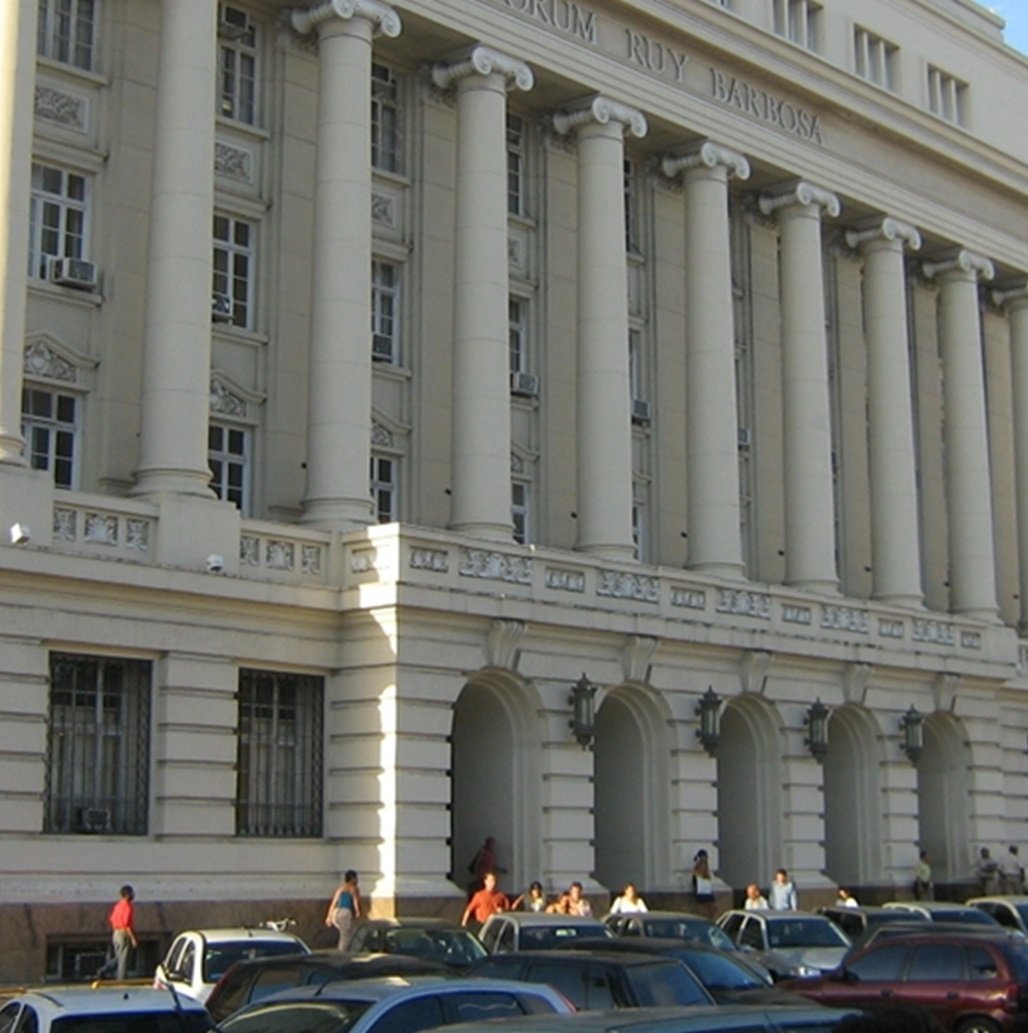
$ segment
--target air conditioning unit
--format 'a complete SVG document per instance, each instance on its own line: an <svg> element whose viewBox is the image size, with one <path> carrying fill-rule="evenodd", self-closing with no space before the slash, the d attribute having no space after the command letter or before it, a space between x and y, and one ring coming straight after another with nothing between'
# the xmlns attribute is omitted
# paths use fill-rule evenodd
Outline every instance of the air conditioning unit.
<svg viewBox="0 0 1028 1033"><path fill-rule="evenodd" d="M243 37L247 31L246 25L240 25L223 17L219 19L217 27L217 34L220 39L231 41L237 41Z"/></svg>
<svg viewBox="0 0 1028 1033"><path fill-rule="evenodd" d="M212 320L215 322L227 323L232 321L233 314L232 309L232 302L229 296L219 293L212 294Z"/></svg>
<svg viewBox="0 0 1028 1033"><path fill-rule="evenodd" d="M648 400L638 399L633 399L631 417L633 423L642 425L649 424L652 418L652 405Z"/></svg>
<svg viewBox="0 0 1028 1033"><path fill-rule="evenodd" d="M79 832L96 833L109 832L111 828L111 813L109 809L103 808L80 807L75 809L73 817L73 830Z"/></svg>
<svg viewBox="0 0 1028 1033"><path fill-rule="evenodd" d="M380 362L393 362L394 345L393 340L390 336L382 334L372 334L372 360Z"/></svg>
<svg viewBox="0 0 1028 1033"><path fill-rule="evenodd" d="M519 371L513 371L510 376L510 389L512 394L524 397L536 398L539 394L539 379L537 375Z"/></svg>
<svg viewBox="0 0 1028 1033"><path fill-rule="evenodd" d="M96 266L92 263L81 259L64 257L55 257L50 259L49 273L51 282L79 290L94 291L97 286Z"/></svg>
<svg viewBox="0 0 1028 1033"><path fill-rule="evenodd" d="M749 427L744 427L740 426L737 430L737 443L740 448L749 448L751 444L751 432Z"/></svg>

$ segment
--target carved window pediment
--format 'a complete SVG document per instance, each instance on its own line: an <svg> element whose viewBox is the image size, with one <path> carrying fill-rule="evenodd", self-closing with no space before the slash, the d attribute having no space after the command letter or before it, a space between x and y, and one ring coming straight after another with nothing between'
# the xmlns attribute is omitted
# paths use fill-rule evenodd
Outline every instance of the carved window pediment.
<svg viewBox="0 0 1028 1033"><path fill-rule="evenodd" d="M210 383L210 413L218 415L250 422L254 422L256 418L252 410L264 403L265 396L247 389L223 372L216 370L211 372Z"/></svg>
<svg viewBox="0 0 1028 1033"><path fill-rule="evenodd" d="M82 382L85 374L95 369L98 364L96 360L73 349L48 334L38 333L28 336L24 350L23 372L27 378L68 385L85 386Z"/></svg>

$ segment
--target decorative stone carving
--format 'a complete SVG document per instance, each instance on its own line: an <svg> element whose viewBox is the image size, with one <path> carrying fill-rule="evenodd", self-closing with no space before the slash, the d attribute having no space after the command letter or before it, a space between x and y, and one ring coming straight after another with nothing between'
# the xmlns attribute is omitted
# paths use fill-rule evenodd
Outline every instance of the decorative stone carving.
<svg viewBox="0 0 1028 1033"><path fill-rule="evenodd" d="M995 274L995 267L989 259L962 248L954 254L937 260L926 260L922 265L923 272L928 279L932 279L950 272L959 272L972 273L979 279L988 281L993 279Z"/></svg>
<svg viewBox="0 0 1028 1033"><path fill-rule="evenodd" d="M498 552L479 549L463 548L460 554L459 572L461 576L500 580L506 582L530 585L532 577L532 563L531 558L507 555Z"/></svg>
<svg viewBox="0 0 1028 1033"><path fill-rule="evenodd" d="M379 193L373 193L371 200L371 217L373 222L390 228L396 228L396 203L393 197Z"/></svg>
<svg viewBox="0 0 1028 1033"><path fill-rule="evenodd" d="M879 618L878 625L878 633L880 637L898 639L902 639L905 634L905 627L903 621L886 618Z"/></svg>
<svg viewBox="0 0 1028 1033"><path fill-rule="evenodd" d="M647 636L630 635L627 639L621 653L623 677L625 681L648 684L650 680L651 663L659 643L658 638Z"/></svg>
<svg viewBox="0 0 1028 1033"><path fill-rule="evenodd" d="M769 621L771 615L771 598L769 594L740 589L720 588L718 592L716 608L717 612L748 616Z"/></svg>
<svg viewBox="0 0 1028 1033"><path fill-rule="evenodd" d="M315 31L319 25L334 18L345 20L362 17L373 23L376 33L393 39L401 33L402 25L399 16L392 8L378 0L324 0L305 9L295 9L289 13L293 29L301 36L305 36Z"/></svg>
<svg viewBox="0 0 1028 1033"><path fill-rule="evenodd" d="M259 554L259 540L256 536L246 535L242 535L240 539L240 552L239 557L241 565L256 567L260 565Z"/></svg>
<svg viewBox="0 0 1028 1033"><path fill-rule="evenodd" d="M321 546L310 544L303 544L301 547L301 569L304 574L313 575L320 575L323 567L323 550Z"/></svg>
<svg viewBox="0 0 1028 1033"><path fill-rule="evenodd" d="M810 625L812 618L811 608L804 606L800 606L789 604L783 604L782 611L782 619L786 622L804 625Z"/></svg>
<svg viewBox="0 0 1028 1033"><path fill-rule="evenodd" d="M513 620L493 620L490 625L486 643L486 661L488 666L516 671L520 658L520 651L516 648L524 635L525 627L524 622Z"/></svg>
<svg viewBox="0 0 1028 1033"><path fill-rule="evenodd" d="M912 250L919 250L922 245L922 236L916 228L891 216L887 216L869 226L860 228L856 227L845 231L844 238L850 249L857 249L863 244L874 240L899 241Z"/></svg>
<svg viewBox="0 0 1028 1033"><path fill-rule="evenodd" d="M967 630L962 630L960 634L960 644L963 648L976 650L980 650L982 646L982 638L979 632Z"/></svg>
<svg viewBox="0 0 1028 1033"><path fill-rule="evenodd" d="M597 594L603 596L632 599L640 602L655 603L659 602L659 582L657 578L634 573L600 569L597 584Z"/></svg>
<svg viewBox="0 0 1028 1033"><path fill-rule="evenodd" d="M438 63L432 68L432 78L435 85L440 89L446 90L459 80L471 75L487 76L491 74L500 74L506 78L510 87L525 91L531 90L534 85L534 76L528 65L522 61L482 45L477 45L450 60Z"/></svg>
<svg viewBox="0 0 1028 1033"><path fill-rule="evenodd" d="M24 371L26 375L44 378L67 383L75 383L77 378L76 367L57 354L43 340L36 340L24 349Z"/></svg>
<svg viewBox="0 0 1028 1033"><path fill-rule="evenodd" d="M744 180L750 177L750 164L744 156L730 149L707 140L698 147L679 155L667 155L661 161L660 168L666 178L675 180L681 172L702 166L712 169L720 165L726 167L729 175Z"/></svg>
<svg viewBox="0 0 1028 1033"><path fill-rule="evenodd" d="M809 182L801 180L780 191L773 191L762 194L758 202L761 212L765 215L770 215L781 208L796 205L806 206L815 205L823 209L832 217L837 217L841 212L841 203L834 193Z"/></svg>
<svg viewBox="0 0 1028 1033"><path fill-rule="evenodd" d="M390 448L394 446L394 435L385 426L373 420L371 434L371 445L377 447L385 447Z"/></svg>
<svg viewBox="0 0 1028 1033"><path fill-rule="evenodd" d="M441 573L447 573L449 569L448 562L448 553L443 550L430 549L421 547L411 547L409 565L413 569L423 569Z"/></svg>
<svg viewBox="0 0 1028 1033"><path fill-rule="evenodd" d="M873 671L872 665L865 663L850 663L845 670L843 680L843 690L845 701L864 705L868 685Z"/></svg>
<svg viewBox="0 0 1028 1033"><path fill-rule="evenodd" d="M84 514L83 529L83 541L108 546L116 546L118 542L118 521L115 515L88 511Z"/></svg>
<svg viewBox="0 0 1028 1033"><path fill-rule="evenodd" d="M744 652L740 665L740 680L743 692L753 694L763 694L774 657L770 651L758 650Z"/></svg>
<svg viewBox="0 0 1028 1033"><path fill-rule="evenodd" d="M916 618L913 623L912 639L916 641L942 645L955 645L955 638L954 631L951 625L935 620L924 618Z"/></svg>
<svg viewBox="0 0 1028 1033"><path fill-rule="evenodd" d="M364 574L376 570L377 558L377 552L373 549L363 549L354 551L351 555L350 562L350 569L353 574Z"/></svg>
<svg viewBox="0 0 1028 1033"><path fill-rule="evenodd" d="M126 547L141 552L145 553L149 551L150 521L144 519L126 518Z"/></svg>
<svg viewBox="0 0 1028 1033"><path fill-rule="evenodd" d="M856 608L831 604L822 606L821 627L828 629L856 632L862 634L867 634L869 630L869 620L867 612Z"/></svg>
<svg viewBox="0 0 1028 1033"><path fill-rule="evenodd" d="M210 411L215 414L229 416L246 418L247 414L247 404L239 395L235 393L223 382L219 379L212 378L210 384Z"/></svg>
<svg viewBox="0 0 1028 1033"><path fill-rule="evenodd" d="M647 121L643 113L636 109L604 96L597 95L581 103L554 113L552 121L556 132L565 137L579 127L592 122L603 125L613 122L621 124L625 133L638 138L644 137L648 130Z"/></svg>
<svg viewBox="0 0 1028 1033"><path fill-rule="evenodd" d="M221 141L216 141L214 168L216 174L225 178L247 183L251 183L253 179L253 156L251 152L243 148L230 145Z"/></svg>
<svg viewBox="0 0 1028 1033"><path fill-rule="evenodd" d="M961 684L961 676L953 673L940 673L935 677L933 685L934 709L941 712L955 712L958 694Z"/></svg>
<svg viewBox="0 0 1028 1033"><path fill-rule="evenodd" d="M55 507L53 517L53 536L55 540L64 541L75 541L77 537L77 514L75 510L69 508Z"/></svg>
<svg viewBox="0 0 1028 1033"><path fill-rule="evenodd" d="M265 544L265 564L269 569L293 570L295 562L295 548L293 543L276 539L268 539Z"/></svg>
<svg viewBox="0 0 1028 1033"><path fill-rule="evenodd" d="M546 567L545 572L545 584L547 588L576 593L584 593L586 580L584 571L553 567Z"/></svg>
<svg viewBox="0 0 1028 1033"><path fill-rule="evenodd" d="M88 103L85 98L72 95L45 85L37 85L35 89L34 104L34 116L84 133L88 127Z"/></svg>
<svg viewBox="0 0 1028 1033"><path fill-rule="evenodd" d="M704 610L706 606L706 591L699 589L672 586L670 590L670 601L672 606L700 610Z"/></svg>

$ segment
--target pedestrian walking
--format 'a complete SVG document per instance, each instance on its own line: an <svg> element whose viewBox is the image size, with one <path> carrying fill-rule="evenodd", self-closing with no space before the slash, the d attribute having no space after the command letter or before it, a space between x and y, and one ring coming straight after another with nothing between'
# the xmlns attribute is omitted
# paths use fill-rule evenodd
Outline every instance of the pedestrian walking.
<svg viewBox="0 0 1028 1033"><path fill-rule="evenodd" d="M1008 894L1022 894L1024 890L1024 870L1019 857L1019 848L1015 845L1009 845L1007 853L999 860L1001 892Z"/></svg>
<svg viewBox="0 0 1028 1033"><path fill-rule="evenodd" d="M613 901L610 910L610 914L623 913L631 913L646 912L648 908L643 898L638 894L636 886L632 883L627 883L624 888L623 893Z"/></svg>
<svg viewBox="0 0 1028 1033"><path fill-rule="evenodd" d="M343 882L337 889L330 900L325 919L325 925L336 928L338 932L338 950L343 951L347 950L354 933L356 920L361 916L361 906L358 874L354 869L345 871Z"/></svg>
<svg viewBox="0 0 1028 1033"><path fill-rule="evenodd" d="M916 900L934 900L934 888L932 871L928 851L923 849L919 852L919 860L914 872L913 892Z"/></svg>
<svg viewBox="0 0 1028 1033"><path fill-rule="evenodd" d="M474 893L468 902L461 919L461 926L467 926L473 919L476 931L491 915L509 910L510 904L506 895L498 889L497 874L491 871L485 873L483 877L483 888Z"/></svg>
<svg viewBox="0 0 1028 1033"><path fill-rule="evenodd" d="M112 938L116 975L117 980L126 980L131 950L138 946L134 923L134 888L127 884L121 887L119 900L113 906L109 914L108 921L112 931Z"/></svg>
<svg viewBox="0 0 1028 1033"><path fill-rule="evenodd" d="M710 870L708 852L704 849L700 849L694 856L694 866L692 872L692 886L695 901L701 913L712 919L715 907L715 897L712 878Z"/></svg>
<svg viewBox="0 0 1028 1033"><path fill-rule="evenodd" d="M744 910L769 910L769 905L767 898L762 894L759 885L752 883L746 887L746 898L744 902Z"/></svg>
<svg viewBox="0 0 1028 1033"><path fill-rule="evenodd" d="M975 869L979 883L981 895L992 895L996 893L999 880L999 865L991 856L990 850L983 846L979 852L979 858Z"/></svg>
<svg viewBox="0 0 1028 1033"><path fill-rule="evenodd" d="M797 894L795 886L789 877L786 869L780 867L775 873L769 892L769 902L771 910L798 910Z"/></svg>

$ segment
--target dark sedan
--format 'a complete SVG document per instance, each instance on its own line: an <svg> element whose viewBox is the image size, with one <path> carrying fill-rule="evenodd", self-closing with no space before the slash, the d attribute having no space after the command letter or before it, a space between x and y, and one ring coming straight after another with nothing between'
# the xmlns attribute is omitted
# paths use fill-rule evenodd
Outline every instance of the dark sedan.
<svg viewBox="0 0 1028 1033"><path fill-rule="evenodd" d="M350 944L350 951L400 954L440 963L460 972L487 954L480 940L469 930L441 919L421 917L371 919L359 925Z"/></svg>

